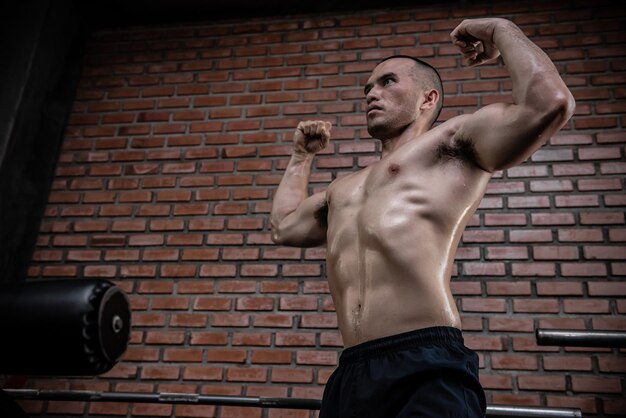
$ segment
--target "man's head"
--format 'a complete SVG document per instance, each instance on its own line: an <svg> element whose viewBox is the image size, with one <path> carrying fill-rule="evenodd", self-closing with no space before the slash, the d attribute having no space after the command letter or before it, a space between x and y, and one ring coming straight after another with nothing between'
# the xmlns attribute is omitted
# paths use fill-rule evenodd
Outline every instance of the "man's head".
<svg viewBox="0 0 626 418"><path fill-rule="evenodd" d="M368 131L374 138L385 139L401 133L407 126L418 120L424 121L429 128L438 118L443 102L443 87L438 73L432 66L418 59L402 55L395 55L382 60L373 71L365 87L365 92L367 104L367 121Z"/></svg>

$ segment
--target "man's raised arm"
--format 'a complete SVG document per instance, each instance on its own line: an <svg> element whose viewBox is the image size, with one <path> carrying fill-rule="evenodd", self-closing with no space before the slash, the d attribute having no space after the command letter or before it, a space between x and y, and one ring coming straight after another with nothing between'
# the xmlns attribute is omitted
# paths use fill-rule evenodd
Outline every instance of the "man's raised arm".
<svg viewBox="0 0 626 418"><path fill-rule="evenodd" d="M330 138L331 123L319 121L299 122L294 137L294 147L292 155L283 177L275 194L270 218L271 234L273 242L283 245L301 247L311 247L321 245L326 242L326 221L327 205L325 192L316 193L308 198L308 185L312 161L316 153L325 148Z"/></svg>
<svg viewBox="0 0 626 418"><path fill-rule="evenodd" d="M464 20L451 34L452 41L463 54L465 63L473 66L494 60L501 54L512 79L512 88L513 104L498 103L483 107L472 115L462 116L463 120L454 138L470 141L474 146L477 162L480 167L491 172L509 167L524 161L565 124L574 112L575 104L573 97L553 64L545 53L524 35L518 27L507 19L486 19Z"/></svg>

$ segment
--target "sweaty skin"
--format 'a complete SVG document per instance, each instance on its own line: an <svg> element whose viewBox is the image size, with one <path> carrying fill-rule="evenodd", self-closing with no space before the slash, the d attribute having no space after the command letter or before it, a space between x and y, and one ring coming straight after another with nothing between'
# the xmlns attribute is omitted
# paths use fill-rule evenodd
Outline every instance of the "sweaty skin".
<svg viewBox="0 0 626 418"><path fill-rule="evenodd" d="M348 347L367 341L431 326L461 327L461 320L450 290L450 283L455 253L465 227L477 208L493 173L525 160L568 120L573 111L573 99L549 59L510 22L500 19L465 20L450 36L470 66L496 59L501 53L513 80L513 104L496 104L485 107L473 114L454 117L431 130L431 123L440 97L436 89L419 87L412 75L415 63L407 58L393 58L378 65L366 83L367 121L369 134L382 141L382 158L364 169L334 180L326 191L308 197L307 184L314 155L325 147L330 137L331 123L319 121L300 122L294 136L294 152L275 196L270 220L273 241L282 245L306 247L327 244L327 274L344 344Z"/></svg>

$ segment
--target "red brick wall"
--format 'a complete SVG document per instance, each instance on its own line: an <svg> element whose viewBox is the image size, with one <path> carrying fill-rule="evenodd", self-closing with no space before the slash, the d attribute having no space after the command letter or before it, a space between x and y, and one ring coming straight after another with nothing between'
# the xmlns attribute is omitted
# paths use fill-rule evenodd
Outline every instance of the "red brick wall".
<svg viewBox="0 0 626 418"><path fill-rule="evenodd" d="M315 162L311 190L324 189L333 178L376 161L380 147L364 130L362 85L379 58L399 53L425 58L442 71L447 98L440 121L510 97L511 82L503 65L464 69L447 35L465 17L502 16L514 20L554 61L577 100L576 116L525 164L496 175L458 250L452 287L462 314L467 345L480 352L482 379L490 403L579 407L587 414L613 416L624 413L626 359L615 350L537 347L533 332L536 327L605 330L626 329L626 232L624 212L626 58L623 8L586 6L589 2L552 2L454 7L431 6L411 9L256 19L249 21L122 29L97 33L91 41L81 82L31 268L30 277L104 277L115 281L129 293L133 308L133 340L122 362L99 379L30 380L31 387L125 391L318 397L338 358L341 343L325 277L323 247L305 250L275 246L270 241L267 218L273 193L287 163L293 129L301 119L320 118L334 123L333 143ZM131 416L308 417L309 412L182 406L27 402L29 412Z"/></svg>

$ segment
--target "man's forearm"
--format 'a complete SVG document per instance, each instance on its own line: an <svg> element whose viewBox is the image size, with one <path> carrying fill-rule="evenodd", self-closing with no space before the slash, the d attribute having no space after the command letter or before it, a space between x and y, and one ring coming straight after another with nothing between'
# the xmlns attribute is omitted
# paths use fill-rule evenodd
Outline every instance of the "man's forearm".
<svg viewBox="0 0 626 418"><path fill-rule="evenodd" d="M493 42L499 50L510 74L512 79L513 100L515 104L521 104L542 109L558 105L570 105L571 95L553 63L541 49L525 36L521 29L509 21L503 20L500 24L496 26L493 36Z"/></svg>
<svg viewBox="0 0 626 418"><path fill-rule="evenodd" d="M272 226L278 226L285 217L297 209L301 202L305 200L308 196L308 185L313 158L313 154L304 154L294 153L291 158L274 196L270 219Z"/></svg>

